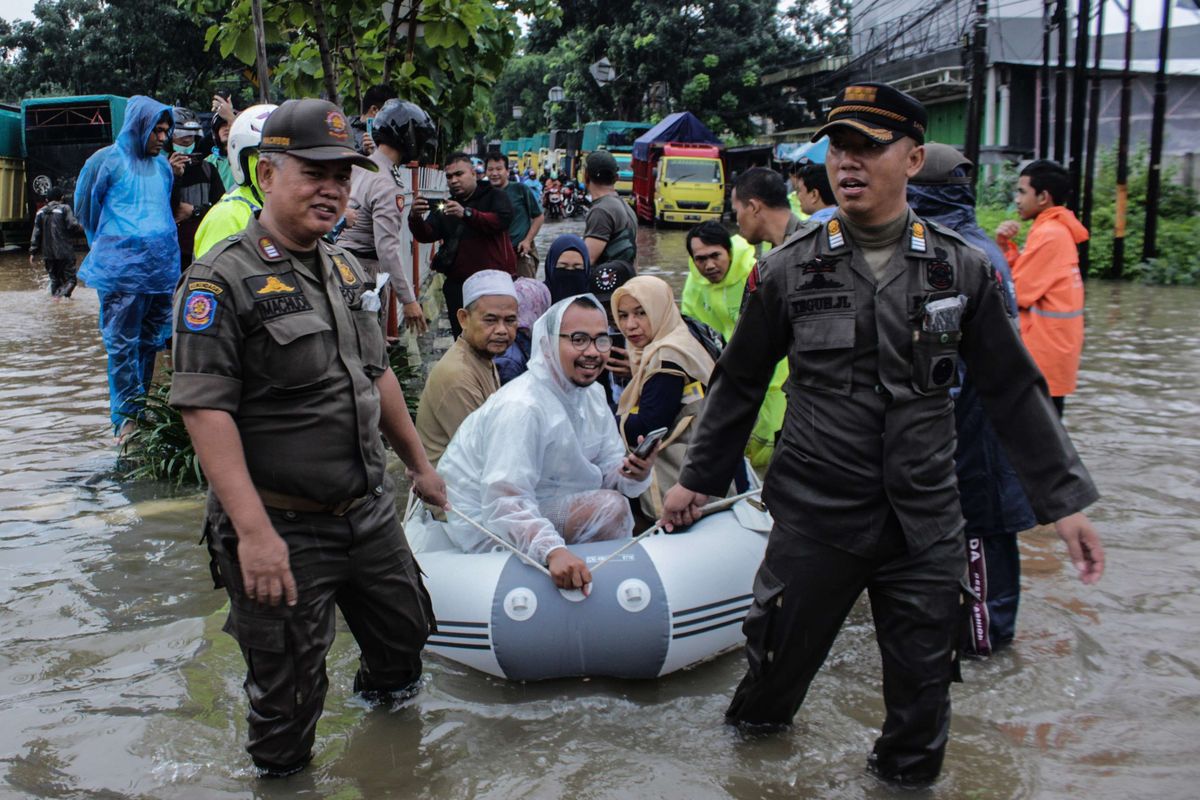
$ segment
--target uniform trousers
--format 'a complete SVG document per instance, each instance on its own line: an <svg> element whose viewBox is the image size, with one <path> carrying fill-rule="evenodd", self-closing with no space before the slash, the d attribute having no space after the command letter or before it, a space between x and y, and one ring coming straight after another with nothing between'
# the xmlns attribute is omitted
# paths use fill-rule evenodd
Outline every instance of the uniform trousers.
<svg viewBox="0 0 1200 800"><path fill-rule="evenodd" d="M897 519L891 513L873 555L865 557L774 528L754 584L754 601L744 623L749 670L738 687L726 715L728 723L773 726L790 724L852 607L865 589L869 595L883 668L883 692L887 713L871 759L873 768L887 779L918 782L934 780L940 770L949 733L951 682L960 679L957 647L965 613L962 586L965 571L964 542L961 529L916 553L909 553Z"/></svg>
<svg viewBox="0 0 1200 800"><path fill-rule="evenodd" d="M98 291L100 305L99 324L108 358L108 377L110 396L110 417L115 431L139 412L139 400L148 390L152 380L157 352L162 350L170 335L172 312L172 295Z"/></svg>
<svg viewBox="0 0 1200 800"><path fill-rule="evenodd" d="M273 525L288 546L290 566L297 584L298 605L268 606L246 598L237 553L237 539L229 519L215 500L210 499L205 528L219 585L223 583L232 602L225 630L238 641L247 666L244 687L250 703L248 751L257 767L285 771L308 761L328 686L325 661L335 637L335 607L340 610L362 653L354 690L378 695L409 689L422 673L420 653L435 624L431 603L396 513L391 490L344 515L267 510Z"/></svg>

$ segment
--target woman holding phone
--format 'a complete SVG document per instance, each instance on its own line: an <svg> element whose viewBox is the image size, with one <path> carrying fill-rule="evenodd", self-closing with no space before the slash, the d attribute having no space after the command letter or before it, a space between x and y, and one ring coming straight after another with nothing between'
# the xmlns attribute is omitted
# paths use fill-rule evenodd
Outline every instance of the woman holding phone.
<svg viewBox="0 0 1200 800"><path fill-rule="evenodd" d="M650 487L640 500L643 513L652 518L660 516L662 495L676 481L690 437L691 426L701 407L715 364L708 352L691 333L677 307L672 289L664 280L653 276L638 276L615 290L611 298L611 306L618 326L625 338L631 378L618 403L618 424L629 449L636 447L639 439L665 427L666 433L659 448Z"/></svg>

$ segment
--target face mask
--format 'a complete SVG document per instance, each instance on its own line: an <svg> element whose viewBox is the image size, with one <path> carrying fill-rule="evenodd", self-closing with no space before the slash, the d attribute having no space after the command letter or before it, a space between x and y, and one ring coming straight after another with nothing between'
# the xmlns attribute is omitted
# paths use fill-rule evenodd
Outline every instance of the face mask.
<svg viewBox="0 0 1200 800"><path fill-rule="evenodd" d="M185 146L181 146L177 144L173 145L174 152L186 154L191 154L195 147L194 141L192 144Z"/></svg>

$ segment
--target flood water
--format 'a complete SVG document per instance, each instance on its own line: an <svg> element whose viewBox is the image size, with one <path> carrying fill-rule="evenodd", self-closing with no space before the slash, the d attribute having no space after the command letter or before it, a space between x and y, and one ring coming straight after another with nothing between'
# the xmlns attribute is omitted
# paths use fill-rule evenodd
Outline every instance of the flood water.
<svg viewBox="0 0 1200 800"><path fill-rule="evenodd" d="M72 302L51 303L40 275L20 254L3 254L0 265L0 798L472 798L784 798L1180 798L1200 796L1200 594L1200 491L1200 335L1198 290L1089 283L1088 336L1079 393L1068 401L1068 426L1104 497L1091 511L1108 548L1108 573L1097 588L1078 585L1052 532L1024 534L1024 593L1016 644L990 661L964 663L965 684L955 687L953 732L942 780L928 792L896 792L866 775L863 763L882 719L879 659L866 604L856 607L790 733L744 740L722 724L722 712L744 666L738 653L655 682L567 680L527 685L506 683L429 655L425 691L401 710L369 710L351 694L357 650L343 629L330 660L330 691L311 769L284 782L257 782L246 757L242 658L223 632L225 594L210 587L205 550L197 544L203 501L193 490L119 481L107 428L107 396L95 292L81 288ZM682 277L683 235L642 230L643 270ZM582 226L572 222L547 226L540 249L544 255L552 234Z"/></svg>

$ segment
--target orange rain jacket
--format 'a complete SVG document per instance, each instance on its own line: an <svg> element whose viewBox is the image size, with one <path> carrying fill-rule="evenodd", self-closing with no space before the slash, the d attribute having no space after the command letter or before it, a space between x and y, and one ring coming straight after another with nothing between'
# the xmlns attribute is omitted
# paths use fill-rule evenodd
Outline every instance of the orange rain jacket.
<svg viewBox="0 0 1200 800"><path fill-rule="evenodd" d="M1019 311L1021 337L1044 376L1052 397L1065 396L1074 393L1084 338L1084 288L1080 273L1077 244L1089 239L1088 231L1067 207L1055 206L1037 215L1029 234L1024 251L1020 251L1010 239L1005 246L1005 255L1012 269Z"/></svg>

